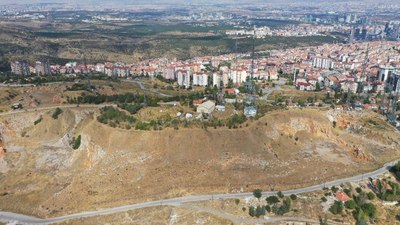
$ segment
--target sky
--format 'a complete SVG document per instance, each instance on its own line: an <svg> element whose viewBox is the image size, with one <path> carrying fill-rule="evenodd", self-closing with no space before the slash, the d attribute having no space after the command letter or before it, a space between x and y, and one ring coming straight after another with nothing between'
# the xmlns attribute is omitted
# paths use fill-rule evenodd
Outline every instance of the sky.
<svg viewBox="0 0 400 225"><path fill-rule="evenodd" d="M365 2L400 3L400 0L0 0L0 5L17 4L24 4L47 3L68 3L77 4L75 3L84 4L88 4L111 3L119 5L123 4L127 4L131 5L136 4L150 4L148 5L165 4L171 5L178 4L186 4L190 3L199 4L208 4L212 3L227 4L225 3L232 4L264 3L298 3L302 2L313 3L322 3L355 2Z"/></svg>

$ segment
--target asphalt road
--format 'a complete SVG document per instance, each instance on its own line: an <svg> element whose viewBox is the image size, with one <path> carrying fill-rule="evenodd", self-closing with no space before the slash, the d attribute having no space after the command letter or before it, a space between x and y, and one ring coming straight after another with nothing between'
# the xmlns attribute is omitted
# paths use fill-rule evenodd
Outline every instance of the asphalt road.
<svg viewBox="0 0 400 225"><path fill-rule="evenodd" d="M50 224L67 220L106 215L116 213L137 209L160 206L178 206L183 203L195 202L220 199L232 199L237 198L252 197L254 193L248 192L246 193L216 194L208 195L202 195L188 196L147 202L128 205L94 211L81 212L64 216L46 219L42 219L20 214L0 211L0 221L5 222L18 222L18 224L35 225ZM374 178L388 171L389 168L397 162L397 160L386 164L377 170L367 173L347 178L340 179L320 184L303 188L291 190L283 191L285 195L306 193L320 190L326 187L337 186L343 183L350 182L358 182L369 178L370 177ZM278 192L263 192L263 196L267 196L276 195Z"/></svg>

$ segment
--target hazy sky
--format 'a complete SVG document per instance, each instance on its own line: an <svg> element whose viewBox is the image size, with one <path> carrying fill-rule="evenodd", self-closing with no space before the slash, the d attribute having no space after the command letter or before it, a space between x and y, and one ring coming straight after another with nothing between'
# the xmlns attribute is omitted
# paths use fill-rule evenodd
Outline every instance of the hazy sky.
<svg viewBox="0 0 400 225"><path fill-rule="evenodd" d="M278 3L282 4L289 3L298 3L302 2L313 3L327 3L350 2L355 2L359 3L370 2L378 3L376 2L387 3L400 3L400 0L0 0L0 5L11 4L23 4L46 3L61 3L84 4L89 4L110 3L119 5L124 4L132 5L135 4L167 4L172 5L177 4L177 5L185 3L205 4L216 3L226 3L231 4L238 3L236 4L257 3Z"/></svg>

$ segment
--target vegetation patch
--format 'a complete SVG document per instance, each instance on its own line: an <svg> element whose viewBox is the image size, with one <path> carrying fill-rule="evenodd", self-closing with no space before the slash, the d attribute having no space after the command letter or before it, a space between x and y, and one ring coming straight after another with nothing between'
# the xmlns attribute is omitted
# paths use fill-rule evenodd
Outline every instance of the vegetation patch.
<svg viewBox="0 0 400 225"><path fill-rule="evenodd" d="M76 139L74 136L70 144L73 149L75 150L79 148L81 144L81 135L79 135Z"/></svg>
<svg viewBox="0 0 400 225"><path fill-rule="evenodd" d="M40 121L41 123L43 119L41 115L37 120L34 121L34 125L36 125L40 123Z"/></svg>
<svg viewBox="0 0 400 225"><path fill-rule="evenodd" d="M59 115L63 112L62 109L58 108L55 108L57 109L53 112L52 117L54 119L58 119Z"/></svg>

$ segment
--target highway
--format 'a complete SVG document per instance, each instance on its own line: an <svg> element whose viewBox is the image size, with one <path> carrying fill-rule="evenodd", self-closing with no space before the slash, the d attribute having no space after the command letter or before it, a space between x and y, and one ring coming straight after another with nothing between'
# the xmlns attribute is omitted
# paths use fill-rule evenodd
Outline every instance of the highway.
<svg viewBox="0 0 400 225"><path fill-rule="evenodd" d="M5 222L17 222L18 224L31 225L37 225L50 224L67 220L106 215L123 212L131 210L160 206L179 206L184 203L204 201L220 199L230 199L252 197L254 193L250 192L244 193L216 194L187 196L175 198L152 201L122 206L94 211L89 211L72 214L59 217L44 219L37 218L30 216L8 212L0 211L0 221ZM337 186L347 182L358 182L369 178L370 177L374 178L387 172L390 167L396 164L397 160L392 162L387 163L377 170L351 177L339 179L324 183L298 189L283 191L283 194L287 195L307 193L321 190L325 187ZM277 195L276 191L272 192L263 192L263 196Z"/></svg>

